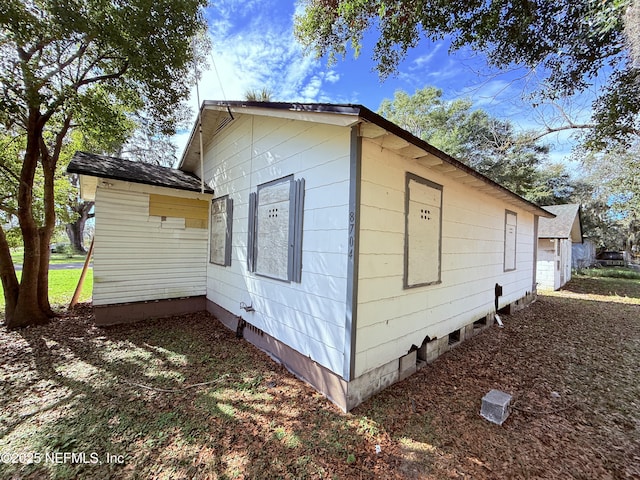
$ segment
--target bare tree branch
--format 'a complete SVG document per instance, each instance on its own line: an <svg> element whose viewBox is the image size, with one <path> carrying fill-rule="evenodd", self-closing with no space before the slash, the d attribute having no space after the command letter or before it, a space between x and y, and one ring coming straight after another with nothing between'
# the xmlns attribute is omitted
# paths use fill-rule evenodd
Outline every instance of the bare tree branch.
<svg viewBox="0 0 640 480"><path fill-rule="evenodd" d="M20 180L19 175L18 175L10 169L4 165L0 163L0 168L3 172L16 181L18 184Z"/></svg>
<svg viewBox="0 0 640 480"><path fill-rule="evenodd" d="M41 79L41 80L37 85L38 89L42 87L46 84L57 74L61 73L72 63L76 60L84 55L89 46L91 42L91 38L86 38L84 42L81 43L81 45L74 54L64 61L57 64L55 69L51 71Z"/></svg>
<svg viewBox="0 0 640 480"><path fill-rule="evenodd" d="M528 137L531 141L536 141L546 136L551 134L569 130L589 130L595 128L595 124L587 123L580 124L568 123L568 124L556 127L547 126L543 131L539 133L532 136Z"/></svg>

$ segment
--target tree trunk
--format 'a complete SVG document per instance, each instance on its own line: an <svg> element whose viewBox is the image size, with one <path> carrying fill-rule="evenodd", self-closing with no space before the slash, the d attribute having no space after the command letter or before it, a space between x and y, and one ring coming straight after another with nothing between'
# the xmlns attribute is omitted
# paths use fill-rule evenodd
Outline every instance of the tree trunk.
<svg viewBox="0 0 640 480"><path fill-rule="evenodd" d="M40 158L43 172L44 182L44 225L38 229L38 235L40 247L38 281L37 292L40 309L49 317L55 316L50 304L48 293L48 278L50 255L50 249L49 247L55 226L55 201L54 182L56 163L56 156L51 156L47 147L42 137L40 137Z"/></svg>
<svg viewBox="0 0 640 480"><path fill-rule="evenodd" d="M24 257L22 275L18 291L8 292L7 304L15 305L15 309L6 311L5 323L8 328L20 328L25 326L46 323L49 319L49 313L41 308L38 296L38 287L40 276L40 235L32 212L33 193L32 189L40 152L39 144L43 127L40 113L37 109L29 108L27 135L27 143L20 175L20 184L18 192L18 217L22 234L24 247ZM3 270L6 268L3 260Z"/></svg>
<svg viewBox="0 0 640 480"><path fill-rule="evenodd" d="M88 214L94 205L94 202L80 202L74 207L74 211L78 214L78 216L75 222L67 224L65 228L67 234L71 245L74 251L84 253L86 253L83 243L83 235L86 222L92 215Z"/></svg>
<svg viewBox="0 0 640 480"><path fill-rule="evenodd" d="M37 293L40 309L49 317L55 316L55 313L51 307L48 294L48 279L50 255L50 250L49 246L52 235L52 232L48 231L43 226L39 231L40 254L39 259L39 267Z"/></svg>
<svg viewBox="0 0 640 480"><path fill-rule="evenodd" d="M19 292L19 285L12 260L9 245L2 227L0 224L0 278L2 282L3 292L5 300L5 318L13 317Z"/></svg>

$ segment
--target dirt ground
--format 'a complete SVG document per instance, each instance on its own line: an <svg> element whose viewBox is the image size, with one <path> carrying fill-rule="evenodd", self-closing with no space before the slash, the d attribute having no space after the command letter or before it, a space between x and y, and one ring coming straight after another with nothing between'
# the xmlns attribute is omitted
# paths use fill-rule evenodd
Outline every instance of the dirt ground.
<svg viewBox="0 0 640 480"><path fill-rule="evenodd" d="M391 435L401 443L401 468L408 478L523 478L640 478L640 306L544 295L533 306L507 318L504 330L495 327L437 360L433 365L364 405L356 413L365 413L387 425ZM513 411L502 427L485 422L478 414L480 399L493 387L513 395ZM406 411L377 413L379 408L385 412L384 399L407 395ZM412 433L420 430L420 416L429 418L431 437L423 438ZM432 445L431 466L414 442ZM418 459L414 467L409 460L414 456ZM403 444L402 437L414 440Z"/></svg>
<svg viewBox="0 0 640 480"><path fill-rule="evenodd" d="M344 415L324 398L204 313L105 329L90 326L91 309L88 305L52 324L10 333L0 326L0 478L381 478L434 479L457 478L492 479L515 478L640 479L640 299L607 292L603 280L594 279L559 293L542 296L531 307L504 318L505 328L492 327ZM513 395L513 411L501 427L480 417L481 398L493 388ZM33 454L49 452L97 453L100 463L34 459ZM104 462L105 451L117 456L119 462Z"/></svg>

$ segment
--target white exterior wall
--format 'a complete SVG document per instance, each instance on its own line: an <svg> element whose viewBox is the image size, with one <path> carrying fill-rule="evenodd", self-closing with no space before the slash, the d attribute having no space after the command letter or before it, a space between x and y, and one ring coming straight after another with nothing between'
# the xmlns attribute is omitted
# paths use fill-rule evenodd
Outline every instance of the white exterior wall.
<svg viewBox="0 0 640 480"><path fill-rule="evenodd" d="M561 267L563 271L561 275L561 280L560 284L558 288L560 288L570 280L572 275L572 243L571 239L561 239Z"/></svg>
<svg viewBox="0 0 640 480"><path fill-rule="evenodd" d="M293 120L236 114L236 119L225 127L224 131L205 146L205 181L215 192L215 197L230 195L234 202L233 211L232 259L230 267L207 264L207 298L341 376L343 370L346 303L350 141L350 129L346 128ZM304 212L302 251L302 283L290 283L260 276L247 271L248 209L249 194L256 191L258 185L292 174L305 179ZM239 307L241 302L253 306L255 312L246 312Z"/></svg>
<svg viewBox="0 0 640 480"><path fill-rule="evenodd" d="M557 263L558 259L556 255L556 245L554 239L538 239L538 249L537 264L536 279L539 289L544 290L555 290L558 283L559 285L559 272L557 268Z"/></svg>
<svg viewBox="0 0 640 480"><path fill-rule="evenodd" d="M94 268L93 304L98 306L131 302L205 295L206 289L207 229L185 228L185 219L169 218L163 222L160 216L149 216L149 193L207 200L211 197L193 193L112 180L108 180L106 188L99 183L96 192L95 221Z"/></svg>
<svg viewBox="0 0 640 480"><path fill-rule="evenodd" d="M592 241L585 239L583 243L572 243L572 268L579 269L590 267L595 263L595 254L596 250L595 245Z"/></svg>
<svg viewBox="0 0 640 480"><path fill-rule="evenodd" d="M572 271L572 244L571 240L566 238L558 239L548 239L544 238L538 240L537 280L540 289L547 290L558 290L571 279ZM560 244L560 255L558 255L558 241Z"/></svg>
<svg viewBox="0 0 640 480"><path fill-rule="evenodd" d="M494 288L496 283L503 285L503 295L500 299L500 307L515 301L532 291L534 246L534 216L511 205L465 186L454 179L412 160L394 154L367 140L363 140L358 305L356 344L355 377L394 360L407 353L412 345L420 346L425 338L441 338L458 329L483 317L494 310ZM441 283L403 290L405 217L405 178L407 171L443 186ZM516 271L504 272L505 210L517 212Z"/></svg>

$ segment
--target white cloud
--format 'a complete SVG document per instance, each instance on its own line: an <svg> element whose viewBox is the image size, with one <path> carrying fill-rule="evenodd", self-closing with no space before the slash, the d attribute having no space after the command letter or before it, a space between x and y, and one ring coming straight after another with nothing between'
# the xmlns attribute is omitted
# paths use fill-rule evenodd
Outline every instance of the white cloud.
<svg viewBox="0 0 640 480"><path fill-rule="evenodd" d="M481 108L492 105L498 104L513 95L511 83L504 80L490 80L465 88L461 92L463 96L470 98L474 103L474 107Z"/></svg>
<svg viewBox="0 0 640 480"><path fill-rule="evenodd" d="M207 100L243 100L247 91L265 88L271 91L273 100L280 101L302 101L309 102L328 101L329 97L323 87L325 83L334 84L340 80L340 75L334 70L328 70L312 57L303 55L302 49L295 39L293 33L294 1L290 5L273 0L267 2L256 0L247 2L238 0L223 0L208 9L209 31L213 45L209 69L203 73L199 84L200 102ZM188 139L188 132L174 138L180 155ZM188 103L194 111L194 120L197 106L195 85Z"/></svg>
<svg viewBox="0 0 640 480"><path fill-rule="evenodd" d="M432 47L429 52L414 59L412 63L409 67L410 70L421 69L429 66L429 65L434 58L438 52L443 46L444 44L443 42L439 42Z"/></svg>
<svg viewBox="0 0 640 480"><path fill-rule="evenodd" d="M340 80L340 76L336 71L332 70L328 71L325 75L325 80L330 83L335 83L339 81Z"/></svg>

